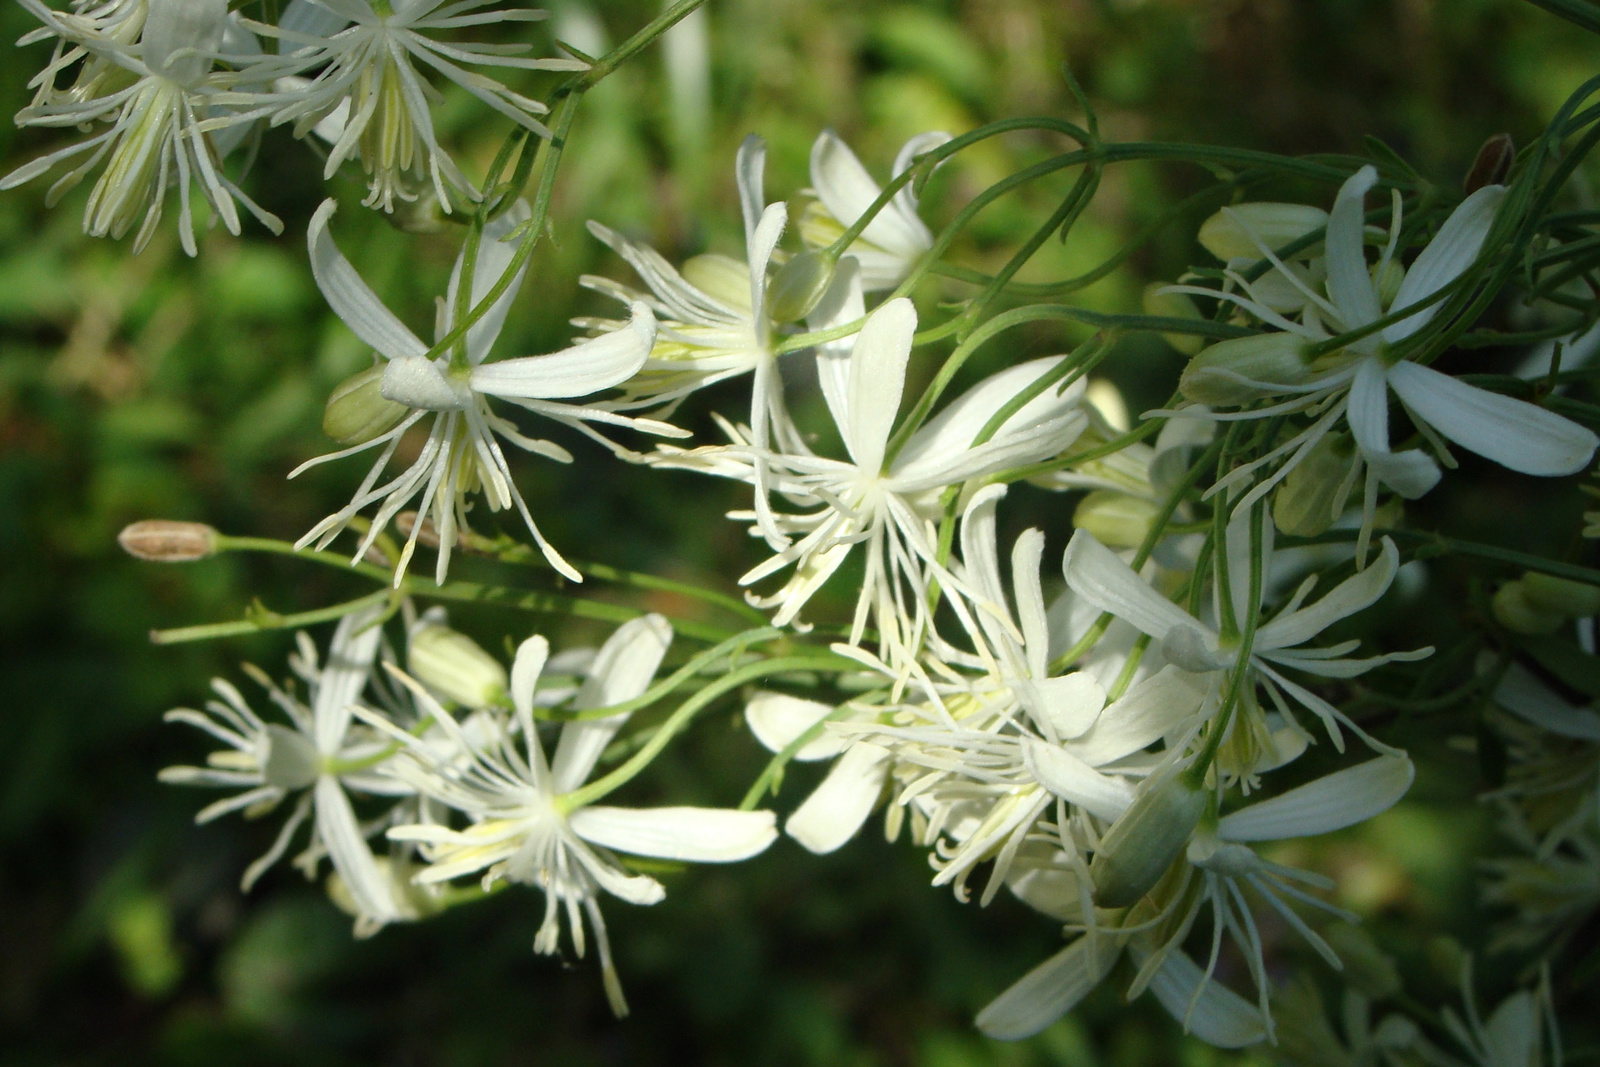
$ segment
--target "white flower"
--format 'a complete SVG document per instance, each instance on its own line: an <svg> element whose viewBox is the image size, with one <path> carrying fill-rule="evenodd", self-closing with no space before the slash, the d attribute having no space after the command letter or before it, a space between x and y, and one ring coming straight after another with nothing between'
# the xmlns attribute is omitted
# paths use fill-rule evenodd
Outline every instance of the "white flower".
<svg viewBox="0 0 1600 1067"><path fill-rule="evenodd" d="M377 715L367 719L405 745L409 759L397 761L392 772L423 794L467 815L472 823L460 831L435 824L391 828L390 839L417 842L430 865L417 876L418 883L431 884L481 872L485 887L502 878L540 887L546 895L545 916L533 947L543 954L558 952L563 911L576 954L585 954L584 913L596 939L608 998L619 1017L627 1012L598 903L601 890L635 904L653 904L664 898L664 888L651 876L629 873L611 851L690 862L734 862L761 852L777 837L772 813L686 807L632 809L592 805L573 808L567 797L582 784L629 714L566 723L552 759L547 761L533 716L534 691L548 655L548 642L537 635L520 645L510 676L515 723L502 726L487 745L461 735L456 739L467 760L441 759L437 748L389 726ZM574 702L581 708L607 707L632 699L645 691L672 638L669 624L653 614L622 625L601 648ZM418 702L446 732L461 734L454 718L416 686Z"/></svg>
<svg viewBox="0 0 1600 1067"><path fill-rule="evenodd" d="M207 713L181 708L166 713L165 720L193 725L230 746L208 756L207 767L173 766L159 773L163 782L244 790L201 809L195 820L201 824L242 808L248 817L266 813L293 795L299 799L270 850L248 867L241 883L246 890L286 852L298 828L312 816L311 843L296 863L311 877L324 851L360 912L361 927L370 930L404 916L375 860L345 791L392 797L408 796L414 791L379 770L392 748L386 739L352 722L351 708L366 689L381 636L382 606L347 615L338 624L325 662L319 666L315 646L301 633L299 659L290 663L309 685L310 707L253 671L292 725L263 722L230 683L216 678L212 686L222 700L207 703Z"/></svg>
<svg viewBox="0 0 1600 1067"><path fill-rule="evenodd" d="M1021 406L986 441L975 443L981 431L1012 400L1059 365L1060 356L1029 361L993 375L951 403L911 435L892 461L886 458L890 434L901 400L917 316L909 300L900 297L881 306L869 317L848 355L827 347L816 356L822 391L850 458L838 461L803 451L780 455L743 441L670 455L662 465L686 466L755 483L757 510L732 517L753 519L776 553L739 579L748 586L792 564L795 572L773 595L749 598L757 607L776 608L775 625L788 625L858 543L865 545L866 566L852 622L850 644L859 644L869 620L879 629L881 653L899 668L916 655L915 641L928 633L926 589L934 576L948 589L961 590L964 583L937 561L937 500L941 490L1056 454L1069 445L1087 423L1080 409L1082 381L1062 391L1052 384ZM798 514L763 514L764 495L756 471L769 470L772 490L814 510Z"/></svg>
<svg viewBox="0 0 1600 1067"><path fill-rule="evenodd" d="M831 130L824 130L814 143L810 158L810 178L817 201L807 206L798 224L803 241L815 248L828 247L869 209L883 192L848 146ZM902 187L845 252L859 261L863 291L871 292L895 288L932 246L933 237L917 213L918 202L909 183ZM900 176L918 156L949 141L949 134L932 132L913 137L902 147L894 162L893 175Z"/></svg>
<svg viewBox="0 0 1600 1067"><path fill-rule="evenodd" d="M746 262L709 254L690 261L682 274L652 248L632 242L596 222L589 229L633 267L653 295L640 295L605 278L585 276L582 283L630 305L643 300L661 320L655 345L641 373L626 386L626 407L670 406L696 390L747 373L753 374L750 424L756 447L793 449L799 438L785 407L774 349L774 329L767 306L767 270L788 218L784 203L765 204L763 186L765 144L753 134L741 144L735 164L746 239ZM606 329L619 325L602 320L579 320L580 324Z"/></svg>
<svg viewBox="0 0 1600 1067"><path fill-rule="evenodd" d="M274 101L273 125L292 121L299 137L342 110L344 118L328 156L324 176L330 179L345 160L357 155L369 176L369 195L364 204L392 212L395 200L416 200L416 186L430 182L443 210L451 210L450 189L474 201L479 194L436 139L429 105L441 95L417 70L417 61L433 69L490 107L542 138L550 133L537 118L549 109L462 65L541 70L583 70L587 65L577 60L524 58L512 55L530 46L471 43L433 39L454 30L500 22L541 20L549 14L543 10L518 8L482 11L492 0L397 0L315 0L318 8L337 16L338 30L324 34L302 31L309 19L292 17L305 0L296 0L280 28L259 27L260 31L280 37L304 67L322 67L308 84L282 86Z"/></svg>
<svg viewBox="0 0 1600 1067"><path fill-rule="evenodd" d="M382 446L380 456L348 505L316 525L297 544L324 547L365 507L382 502L355 556L360 558L397 512L420 494L418 512L431 516L441 540L435 579L443 583L458 528L466 526L467 497L480 488L492 511L515 507L551 564L574 581L582 578L544 539L515 483L497 436L524 449L566 463L572 455L553 442L528 438L488 407L488 397L497 397L572 427L616 449L583 422L597 421L674 435L673 427L556 400L584 396L625 382L643 364L655 334L655 322L647 307L637 303L629 326L554 354L485 362L524 277L521 270L487 313L466 332L461 353L428 360L426 346L384 306L339 251L326 230L337 204L328 199L314 216L308 232L312 270L332 310L386 362L381 376L381 396L394 410L377 424L381 431L349 448L303 463L290 477L316 464ZM480 303L509 268L515 254L514 231L531 213L521 202L484 228L472 276L472 302ZM407 430L429 415L434 421L420 454L405 471L382 485L376 484ZM454 325L464 248L439 309L437 336L443 337ZM409 537L394 577L397 584L404 574L423 524L418 522ZM362 400L381 407L374 395Z"/></svg>
<svg viewBox="0 0 1600 1067"><path fill-rule="evenodd" d="M1574 474L1588 463L1600 439L1587 429L1540 406L1474 387L1418 362L1394 359L1388 349L1426 327L1440 306L1437 301L1350 344L1330 369L1294 382L1258 381L1235 373L1238 384L1266 396L1299 394L1299 398L1243 414L1250 418L1316 409L1312 427L1233 475L1240 480L1262 465L1288 456L1278 471L1239 502L1245 508L1301 462L1341 417L1346 418L1368 472L1366 514L1370 517L1379 482L1407 498L1423 496L1441 477L1438 463L1419 448L1396 453L1390 449L1388 394L1393 392L1424 436L1443 455L1441 437L1515 471L1544 477ZM1486 186L1466 198L1447 219L1384 302L1389 286L1375 284L1374 277L1387 282L1399 269L1394 257L1402 223L1397 196L1389 240L1375 269L1369 269L1363 247L1364 196L1377 181L1376 169L1366 165L1342 185L1326 225L1326 297L1281 264L1268 246L1260 244L1263 254L1281 269L1274 277L1293 281L1305 298L1306 317L1298 322L1284 317L1239 278L1244 294L1219 294L1267 324L1314 343L1368 326L1387 314L1436 297L1476 261L1507 190L1501 185ZM1171 291L1218 297L1215 291L1179 286Z"/></svg>
<svg viewBox="0 0 1600 1067"><path fill-rule="evenodd" d="M89 128L105 122L110 127L17 168L0 180L0 189L9 189L44 174L60 162L89 153L53 184L47 199L52 204L103 161L107 164L86 203L83 230L91 236L121 238L143 213L134 242L135 253L146 247L161 216L169 183L176 183L180 200L179 233L184 251L197 254L189 187L197 181L203 197L233 235L241 233L236 200L275 234L282 223L251 200L219 170L233 132L264 116L263 107L235 107L240 90L258 83L265 75L258 69L259 51L250 37L243 54L225 55L229 17L225 0L147 0L143 14L125 4L110 4L81 15L56 13L36 0L20 0L62 43L38 86L37 101L17 114L18 125ZM58 64L84 54L84 80L65 92L53 89ZM213 69L219 55L237 62L237 71Z"/></svg>
<svg viewBox="0 0 1600 1067"><path fill-rule="evenodd" d="M1287 669L1328 678L1352 678L1386 662L1415 660L1431 653L1431 648L1358 659L1345 658L1360 644L1354 639L1325 648L1307 644L1334 623L1376 603L1388 589L1399 566L1398 549L1385 537L1376 563L1340 583L1311 605L1304 603L1315 586L1315 575L1307 579L1273 617L1263 619L1255 632L1248 666L1251 676L1241 690L1244 723L1236 719L1230 727L1247 747L1241 773L1248 782L1259 758L1267 767L1280 763L1267 721L1254 705L1254 688L1260 684L1286 721L1295 724L1287 698L1312 711L1321 720L1336 747L1342 749L1341 724L1381 751L1389 751L1366 735L1329 702L1282 674ZM1155 590L1121 559L1083 530L1076 531L1062 561L1068 586L1086 602L1125 621L1154 639L1165 660L1191 672L1210 675L1220 689L1223 672L1237 667L1238 638L1227 639ZM1221 565L1228 572L1228 609L1241 627L1249 610L1250 541L1247 514L1230 523ZM1263 521L1262 590L1271 589L1272 524ZM1252 740L1237 731L1248 729Z"/></svg>

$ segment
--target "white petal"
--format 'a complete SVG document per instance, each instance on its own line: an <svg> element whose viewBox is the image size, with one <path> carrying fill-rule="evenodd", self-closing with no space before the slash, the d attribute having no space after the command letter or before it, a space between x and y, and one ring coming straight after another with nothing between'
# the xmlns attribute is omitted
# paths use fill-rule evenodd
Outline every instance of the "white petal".
<svg viewBox="0 0 1600 1067"><path fill-rule="evenodd" d="M505 240L513 229L531 217L531 209L525 200L518 200L510 209L483 228L474 265L471 299L471 306L478 304L499 281L516 255L518 244ZM506 317L520 290L527 268L525 262L503 294L467 332L465 346L473 364L482 362L501 332ZM441 336L453 326L462 260L459 255L450 278L445 299Z"/></svg>
<svg viewBox="0 0 1600 1067"><path fill-rule="evenodd" d="M765 141L757 135L751 133L742 142L736 155L736 179L745 229L747 249L754 245L754 235L765 205L763 182L765 155Z"/></svg>
<svg viewBox="0 0 1600 1067"><path fill-rule="evenodd" d="M1086 733L1065 746L1089 766L1101 766L1141 750L1176 727L1198 711L1211 689L1202 678L1168 665L1150 677L1133 686L1124 696L1107 707Z"/></svg>
<svg viewBox="0 0 1600 1067"><path fill-rule="evenodd" d="M1414 766L1405 755L1383 756L1329 775L1221 818L1216 831L1223 840L1241 842L1276 840L1314 836L1351 826L1384 812L1404 796L1414 777Z"/></svg>
<svg viewBox="0 0 1600 1067"><path fill-rule="evenodd" d="M1363 249L1364 229L1364 197L1378 179L1376 169L1367 164L1346 181L1337 194L1326 229L1327 288L1329 295L1345 321L1341 325L1348 331L1374 322L1381 314Z"/></svg>
<svg viewBox="0 0 1600 1067"><path fill-rule="evenodd" d="M367 682L382 635L382 629L378 622L385 610L381 604L344 616L337 627L317 682L313 703L313 731L318 750L327 755L336 752L345 734L350 719L349 706L358 702Z"/></svg>
<svg viewBox="0 0 1600 1067"><path fill-rule="evenodd" d="M832 216L845 227L849 227L867 210L880 194L881 190L849 147L829 128L823 131L814 142L810 157L810 180L819 200Z"/></svg>
<svg viewBox="0 0 1600 1067"><path fill-rule="evenodd" d="M417 409L432 411L463 411L473 404L470 388L447 373L447 362L443 357L432 361L422 354L392 358L385 367L381 381L380 392L385 399Z"/></svg>
<svg viewBox="0 0 1600 1067"><path fill-rule="evenodd" d="M807 317L807 326L813 332L844 325L863 318L865 313L860 264L854 255L841 258L833 281L820 302ZM836 425L842 425L847 421L849 408L848 389L851 353L854 343L850 336L818 346L815 356L819 384L830 413Z"/></svg>
<svg viewBox="0 0 1600 1067"><path fill-rule="evenodd" d="M1102 774L1063 748L1026 737L1023 746L1024 763L1035 779L1052 793L1107 821L1115 821L1131 804L1134 797L1133 791L1122 778Z"/></svg>
<svg viewBox="0 0 1600 1067"><path fill-rule="evenodd" d="M387 309L340 252L327 231L328 223L337 208L337 202L328 198L316 211L308 229L308 248L313 275L331 309L362 341L389 359L425 353L428 348Z"/></svg>
<svg viewBox="0 0 1600 1067"><path fill-rule="evenodd" d="M547 399L583 396L621 384L634 376L645 363L656 337L656 320L647 305L637 301L632 304L630 321L626 326L582 342L558 353L498 361L474 367L470 380L472 389L485 394L513 398Z"/></svg>
<svg viewBox="0 0 1600 1067"><path fill-rule="evenodd" d="M787 222L787 208L782 202L769 205L762 214L747 246L747 262L750 278L752 316L757 330L764 333L768 326L766 319L765 297L767 285L767 268Z"/></svg>
<svg viewBox="0 0 1600 1067"><path fill-rule="evenodd" d="M983 1009L977 1017L976 1026L988 1037L1000 1040L1018 1040L1036 1035L1073 1008L1108 976L1122 954L1123 938L1089 932L1029 972Z"/></svg>
<svg viewBox="0 0 1600 1067"><path fill-rule="evenodd" d="M825 854L840 848L858 832L878 802L889 767L888 751L872 743L858 742L846 750L827 776L785 823L785 832L814 854Z"/></svg>
<svg viewBox="0 0 1600 1067"><path fill-rule="evenodd" d="M1079 529L1074 534L1063 558L1063 572L1070 588L1087 602L1124 620L1142 632L1159 640L1176 627L1201 629L1200 624L1175 604L1153 589L1123 561L1086 531Z"/></svg>
<svg viewBox="0 0 1600 1067"><path fill-rule="evenodd" d="M886 444L901 402L906 368L917 323L916 313L910 299L898 298L884 304L868 318L856 340L851 357L847 422L839 427L851 457L863 472L876 475L882 467Z"/></svg>
<svg viewBox="0 0 1600 1067"><path fill-rule="evenodd" d="M641 695L648 687L674 636L670 624L661 615L651 614L623 623L599 649L586 680L574 698L574 706L583 709L601 708L631 700ZM556 793L568 793L584 783L603 750L628 718L628 712L601 719L571 721L564 726L552 762L552 787Z"/></svg>
<svg viewBox="0 0 1600 1067"><path fill-rule="evenodd" d="M390 882L381 872L361 831L348 799L336 778L325 774L317 780L315 787L315 818L316 832L363 918L382 923L397 920L399 911L392 895Z"/></svg>
<svg viewBox="0 0 1600 1067"><path fill-rule="evenodd" d="M1187 1031L1213 1046L1224 1048L1238 1048L1262 1042L1267 1035L1266 1026L1258 1009L1217 982L1207 980L1203 971L1183 952L1174 950L1168 954L1151 980L1149 989L1173 1018L1186 1023Z"/></svg>
<svg viewBox="0 0 1600 1067"><path fill-rule="evenodd" d="M1538 1007L1533 995L1528 990L1519 990L1500 1004L1485 1023L1484 1032L1485 1062L1496 1067L1534 1067L1543 1059L1538 1055L1541 1039L1541 1029Z"/></svg>
<svg viewBox="0 0 1600 1067"><path fill-rule="evenodd" d="M1049 721L1060 739L1076 739L1091 728L1104 709L1107 695L1101 681L1086 671L1076 671L1065 675L1036 681L1018 680L1013 683L1020 701L1033 716Z"/></svg>
<svg viewBox="0 0 1600 1067"><path fill-rule="evenodd" d="M1381 360L1370 356L1358 366L1352 380L1348 396L1347 422L1358 446L1364 454L1387 453L1389 449L1387 376Z"/></svg>
<svg viewBox="0 0 1600 1067"><path fill-rule="evenodd" d="M1378 559L1372 564L1341 583L1315 602L1285 616L1281 616L1260 627L1256 635L1255 648L1263 652L1296 647L1320 634L1338 621L1374 604L1386 593L1399 567L1398 552L1391 539L1384 536Z"/></svg>
<svg viewBox="0 0 1600 1067"><path fill-rule="evenodd" d="M688 862L731 862L746 859L766 849L776 837L775 817L771 811L746 811L692 807L671 807L636 809L597 806L578 809L568 818L571 829L587 842L631 854Z"/></svg>
<svg viewBox="0 0 1600 1067"><path fill-rule="evenodd" d="M1403 361L1389 370L1388 379L1391 387L1412 412L1445 437L1467 449L1517 472L1543 476L1560 476L1575 473L1588 464L1600 439L1591 431L1574 422L1534 404L1474 387L1440 372L1409 361Z"/></svg>
<svg viewBox="0 0 1600 1067"><path fill-rule="evenodd" d="M514 706L520 713L531 716L537 682L549 657L549 646L547 638L535 634L523 641L517 649L511 673L510 691Z"/></svg>
<svg viewBox="0 0 1600 1067"><path fill-rule="evenodd" d="M1392 310L1399 310L1432 295L1461 275L1476 259L1506 193L1505 186L1489 185L1478 190L1464 200L1447 219L1434 238L1418 256L1406 274L1391 304ZM1384 328L1382 335L1386 341L1395 342L1416 332L1431 320L1440 305L1436 303L1417 313Z"/></svg>
<svg viewBox="0 0 1600 1067"><path fill-rule="evenodd" d="M769 691L760 691L745 705L745 719L756 739L770 751L780 752L812 727L821 722L834 710L830 705ZM846 740L838 734L825 731L796 751L792 758L797 761L806 762L834 757L844 750Z"/></svg>
<svg viewBox="0 0 1600 1067"><path fill-rule="evenodd" d="M1519 664L1512 664L1495 691L1494 698L1503 707L1525 721L1560 736L1591 742L1600 742L1600 716L1594 709L1575 707L1567 703Z"/></svg>

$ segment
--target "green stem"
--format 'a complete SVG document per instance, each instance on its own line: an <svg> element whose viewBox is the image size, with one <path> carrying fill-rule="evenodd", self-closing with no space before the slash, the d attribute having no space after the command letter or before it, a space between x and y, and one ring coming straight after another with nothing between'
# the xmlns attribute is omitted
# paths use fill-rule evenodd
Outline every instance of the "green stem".
<svg viewBox="0 0 1600 1067"><path fill-rule="evenodd" d="M247 617L241 620L198 625L150 632L150 641L160 646L304 627L334 620L386 601L392 596L386 588L354 600L314 610L286 615L268 611L255 606L247 611Z"/></svg>

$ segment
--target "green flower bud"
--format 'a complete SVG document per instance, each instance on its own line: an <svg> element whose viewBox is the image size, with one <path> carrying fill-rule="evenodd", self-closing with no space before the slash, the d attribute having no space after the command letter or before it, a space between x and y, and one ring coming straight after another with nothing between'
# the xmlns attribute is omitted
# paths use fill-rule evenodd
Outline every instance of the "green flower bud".
<svg viewBox="0 0 1600 1067"><path fill-rule="evenodd" d="M400 422L410 410L407 406L384 398L380 391L385 365L377 364L344 380L335 387L326 404L322 427L327 435L340 444L353 445L370 441L386 432Z"/></svg>
<svg viewBox="0 0 1600 1067"><path fill-rule="evenodd" d="M461 706L479 708L505 702L508 678L504 667L469 637L448 627L440 625L424 625L412 635L408 653L408 665L412 674L437 693Z"/></svg>
<svg viewBox="0 0 1600 1067"><path fill-rule="evenodd" d="M266 784L286 790L295 790L307 787L316 781L322 770L322 758L312 741L298 731L274 723L265 727L268 740L267 754L261 771Z"/></svg>
<svg viewBox="0 0 1600 1067"><path fill-rule="evenodd" d="M1405 271L1395 259L1383 264L1374 264L1369 273L1378 296L1380 307L1389 308L1398 294L1401 285L1405 277Z"/></svg>
<svg viewBox="0 0 1600 1067"><path fill-rule="evenodd" d="M1207 808L1209 798L1206 790L1189 782L1187 776L1180 773L1157 780L1152 779L1101 840L1089 866L1094 885L1093 900L1098 907L1117 908L1132 906L1148 893L1177 858L1182 855Z"/></svg>
<svg viewBox="0 0 1600 1067"><path fill-rule="evenodd" d="M1498 622L1513 632L1526 635L1540 635L1552 633L1567 620L1562 614L1547 611L1536 604L1528 595L1527 586L1521 580L1508 583L1500 588L1493 597L1491 605L1493 614Z"/></svg>
<svg viewBox="0 0 1600 1067"><path fill-rule="evenodd" d="M1187 399L1215 407L1230 407L1277 395L1281 390L1272 387L1298 385L1310 380L1314 372L1302 355L1306 343L1294 334L1275 332L1225 340L1211 345L1192 359L1180 378L1179 389Z"/></svg>
<svg viewBox="0 0 1600 1067"><path fill-rule="evenodd" d="M721 254L705 254L688 259L680 269L680 274L689 283L715 299L736 308L749 310L751 303L751 284L750 273L746 264Z"/></svg>
<svg viewBox="0 0 1600 1067"><path fill-rule="evenodd" d="M201 523L171 520L146 520L129 524L118 535L119 545L131 555L141 560L159 562L187 562L206 558L215 553L218 534L213 527Z"/></svg>
<svg viewBox="0 0 1600 1067"><path fill-rule="evenodd" d="M1073 527L1087 530L1103 544L1113 548L1132 548L1142 545L1150 530L1160 509L1158 505L1150 500L1111 490L1095 490L1084 496L1075 510L1072 520Z"/></svg>
<svg viewBox="0 0 1600 1067"><path fill-rule="evenodd" d="M1590 585L1529 571L1519 580L1529 604L1542 611L1570 618L1600 614L1600 588Z"/></svg>
<svg viewBox="0 0 1600 1067"><path fill-rule="evenodd" d="M1290 471L1274 496L1272 514L1278 529L1291 536L1311 537L1325 532L1344 509L1352 483L1348 479L1353 457L1348 436L1330 433L1321 439L1302 462Z"/></svg>
<svg viewBox="0 0 1600 1067"><path fill-rule="evenodd" d="M773 322L798 322L813 310L825 294L833 279L836 263L821 252L807 251L794 256L777 271L768 289L768 310Z"/></svg>
<svg viewBox="0 0 1600 1067"><path fill-rule="evenodd" d="M1324 210L1307 205L1259 202L1239 204L1214 214L1201 226L1198 237L1201 246L1225 262L1236 258L1263 259L1262 245L1275 251L1327 225L1328 215Z"/></svg>
<svg viewBox="0 0 1600 1067"><path fill-rule="evenodd" d="M1165 283L1155 282L1146 286L1142 295L1142 308L1146 315L1199 320L1203 318L1194 302L1187 294L1162 292L1167 287ZM1175 349L1184 355L1193 356L1199 352L1206 342L1200 335L1180 333L1162 333L1162 338Z"/></svg>
<svg viewBox="0 0 1600 1067"><path fill-rule="evenodd" d="M1324 937L1344 964L1343 973L1348 983L1360 992L1375 1000L1389 998L1401 991L1402 983L1394 960L1380 949L1369 934L1359 926L1340 922L1324 931Z"/></svg>

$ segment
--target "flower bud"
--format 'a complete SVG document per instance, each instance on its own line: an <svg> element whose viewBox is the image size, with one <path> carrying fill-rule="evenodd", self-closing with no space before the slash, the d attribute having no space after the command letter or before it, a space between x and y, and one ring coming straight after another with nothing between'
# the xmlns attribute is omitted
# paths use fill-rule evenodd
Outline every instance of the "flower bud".
<svg viewBox="0 0 1600 1067"><path fill-rule="evenodd" d="M1524 595L1530 604L1542 611L1570 618L1600 614L1600 587L1528 571L1520 580Z"/></svg>
<svg viewBox="0 0 1600 1067"><path fill-rule="evenodd" d="M767 304L770 317L774 322L799 322L815 308L833 281L836 262L820 252L806 251L794 256L777 271L768 289Z"/></svg>
<svg viewBox="0 0 1600 1067"><path fill-rule="evenodd" d="M1386 262L1372 265L1369 272L1381 307L1387 308L1391 306L1398 294L1405 277L1405 270L1397 261L1391 259Z"/></svg>
<svg viewBox="0 0 1600 1067"><path fill-rule="evenodd" d="M1225 340L1209 346L1191 360L1180 378L1179 389L1189 400L1217 407L1237 406L1257 399L1278 395L1284 386L1298 385L1310 380L1314 372L1302 355L1306 343L1294 334L1275 332Z"/></svg>
<svg viewBox="0 0 1600 1067"><path fill-rule="evenodd" d="M1390 998L1401 991L1402 983L1394 960L1380 949L1369 934L1359 926L1347 923L1338 923L1325 930L1323 935L1344 965L1343 973L1346 981L1358 991L1373 999Z"/></svg>
<svg viewBox="0 0 1600 1067"><path fill-rule="evenodd" d="M504 667L469 637L446 626L429 624L419 628L412 636L408 652L408 665L412 674L437 693L461 706L479 708L505 702L508 678Z"/></svg>
<svg viewBox="0 0 1600 1067"><path fill-rule="evenodd" d="M1567 620L1563 615L1543 609L1529 597L1527 586L1520 580L1507 583L1496 592L1491 603L1492 612L1498 622L1513 632L1526 635L1542 635L1554 632Z"/></svg>
<svg viewBox="0 0 1600 1067"><path fill-rule="evenodd" d="M1072 523L1075 528L1088 530L1101 543L1115 549L1132 548L1142 545L1150 530L1160 509L1154 501L1111 490L1096 490L1087 494L1079 503L1073 514Z"/></svg>
<svg viewBox="0 0 1600 1067"><path fill-rule="evenodd" d="M322 768L322 758L315 745L303 733L277 724L270 724L266 726L267 753L261 770L266 784L286 790L296 790L310 786L318 778Z"/></svg>
<svg viewBox="0 0 1600 1067"><path fill-rule="evenodd" d="M380 394L386 364L375 365L348 378L336 386L330 395L325 408L322 427L328 436L340 444L353 445L373 440L395 426L410 410L407 406L387 399Z"/></svg>
<svg viewBox="0 0 1600 1067"><path fill-rule="evenodd" d="M1206 790L1191 783L1183 773L1152 780L1102 838L1090 864L1094 904L1104 908L1130 907L1144 897L1173 863L1183 853L1206 810L1209 800Z"/></svg>
<svg viewBox="0 0 1600 1067"><path fill-rule="evenodd" d="M1503 184L1516 154L1513 139L1508 133L1501 133L1492 136L1482 145L1464 182L1464 192L1469 195L1488 185Z"/></svg>
<svg viewBox="0 0 1600 1067"><path fill-rule="evenodd" d="M1349 437L1330 433L1322 438L1304 459L1286 475L1273 500L1273 518L1278 530L1292 536L1311 537L1325 532L1343 510L1352 484L1348 478L1353 458Z"/></svg>
<svg viewBox="0 0 1600 1067"><path fill-rule="evenodd" d="M680 274L687 282L718 301L740 309L749 309L751 302L751 276L746 264L720 254L704 254L688 259L680 269Z"/></svg>
<svg viewBox="0 0 1600 1067"><path fill-rule="evenodd" d="M1155 316L1199 320L1203 318L1194 302L1187 294L1163 291L1168 288L1164 283L1156 282L1146 285L1142 295L1142 307L1145 314ZM1194 356L1204 347L1205 339L1199 335L1182 333L1162 333L1162 339L1183 355Z"/></svg>
<svg viewBox="0 0 1600 1067"><path fill-rule="evenodd" d="M1200 228L1198 240L1205 249L1224 262L1237 258L1264 259L1263 247L1275 251L1325 226L1328 220L1327 212L1313 206L1283 203L1258 202L1239 204L1213 214Z"/></svg>
<svg viewBox="0 0 1600 1067"><path fill-rule="evenodd" d="M118 535L118 542L125 551L138 559L155 562L186 562L207 558L215 553L218 534L213 527L201 523L171 520L144 520L127 525Z"/></svg>

